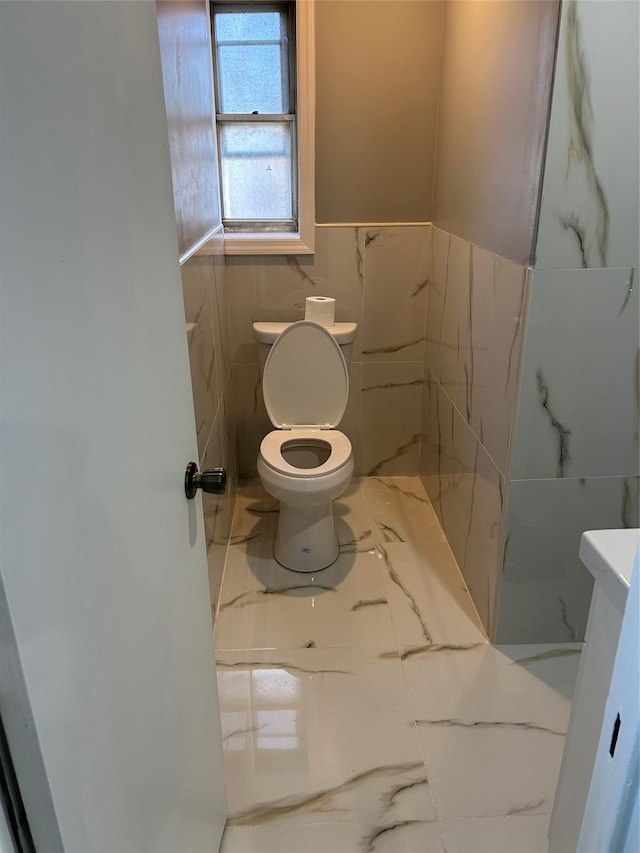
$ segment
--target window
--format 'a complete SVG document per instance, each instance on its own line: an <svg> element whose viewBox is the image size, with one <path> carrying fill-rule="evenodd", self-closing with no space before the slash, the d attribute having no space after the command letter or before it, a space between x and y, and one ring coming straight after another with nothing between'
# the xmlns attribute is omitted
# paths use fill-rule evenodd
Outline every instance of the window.
<svg viewBox="0 0 640 853"><path fill-rule="evenodd" d="M247 2L212 2L213 58L223 220L227 253L252 254L274 252L308 253L313 251L313 159L312 0L277 2Z"/></svg>
<svg viewBox="0 0 640 853"><path fill-rule="evenodd" d="M276 5L266 4L255 7L224 5L214 7L214 24L217 114L223 211L223 221L228 231L249 231L262 230L295 231L297 219L297 203L295 189L295 82L293 48L293 5L286 3Z"/></svg>

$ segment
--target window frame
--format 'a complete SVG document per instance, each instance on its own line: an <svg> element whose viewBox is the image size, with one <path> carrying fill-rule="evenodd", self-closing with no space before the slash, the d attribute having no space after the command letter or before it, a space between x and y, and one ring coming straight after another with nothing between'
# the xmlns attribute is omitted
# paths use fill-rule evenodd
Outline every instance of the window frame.
<svg viewBox="0 0 640 853"><path fill-rule="evenodd" d="M295 71L295 118L293 140L295 150L292 154L293 167L292 182L295 195L294 210L297 206L297 229L287 231L271 230L268 225L258 230L223 230L225 255L300 254L314 254L315 216L315 177L314 173L315 137L315 0L295 0L295 44L293 48L295 66L290 72ZM211 4L207 4L210 21L212 69L215 61L215 48ZM239 0L243 5L260 7L260 0ZM214 117L216 134L218 140L218 120ZM216 81L214 77L214 97L217 101Z"/></svg>

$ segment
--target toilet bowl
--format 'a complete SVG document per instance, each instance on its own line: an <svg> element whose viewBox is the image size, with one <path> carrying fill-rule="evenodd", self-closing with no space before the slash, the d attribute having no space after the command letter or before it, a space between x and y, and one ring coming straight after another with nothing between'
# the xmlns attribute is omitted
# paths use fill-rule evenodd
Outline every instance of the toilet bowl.
<svg viewBox="0 0 640 853"><path fill-rule="evenodd" d="M274 544L274 557L286 568L301 572L316 572L332 564L338 557L339 549L334 523L332 502L345 490L353 474L354 466L351 444L347 436L335 428L343 416L348 396L348 369L340 347L329 330L313 322L302 321L284 325L272 344L264 366L263 389L266 410L275 428L261 442L257 465L260 478L266 490L280 502L279 524Z"/></svg>

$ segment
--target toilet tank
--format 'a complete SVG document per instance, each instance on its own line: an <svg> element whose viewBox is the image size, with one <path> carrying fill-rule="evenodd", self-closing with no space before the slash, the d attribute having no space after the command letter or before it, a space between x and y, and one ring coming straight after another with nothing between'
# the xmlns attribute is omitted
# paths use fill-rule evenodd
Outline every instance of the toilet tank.
<svg viewBox="0 0 640 853"><path fill-rule="evenodd" d="M254 322L253 327L254 338L257 343L260 368L263 371L270 348L283 330L292 324L288 322ZM351 364L352 350L357 331L357 323L336 323L326 329L331 334L339 345L348 369Z"/></svg>

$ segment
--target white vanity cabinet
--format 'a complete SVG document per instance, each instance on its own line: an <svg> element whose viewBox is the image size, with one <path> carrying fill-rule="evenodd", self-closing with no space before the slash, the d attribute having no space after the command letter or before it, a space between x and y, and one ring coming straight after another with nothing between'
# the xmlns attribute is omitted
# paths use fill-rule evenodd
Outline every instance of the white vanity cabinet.
<svg viewBox="0 0 640 853"><path fill-rule="evenodd" d="M612 774L622 778L635 762L630 754L638 722L638 626L629 626L634 616L631 607L624 631L626 642L624 650L621 639L631 580L640 534L638 530L587 531L582 537L580 556L595 580L584 649L580 663L566 742L549 832L549 853L605 853L600 833L613 832L616 819L626 807L622 802L624 782L616 802L609 801L604 816L600 807L603 801L600 788L605 784L612 790ZM620 707L626 702L627 710L615 728L618 714L616 701ZM623 691L611 692L615 682ZM614 667L627 670L614 675ZM603 822L610 824L608 831Z"/></svg>

